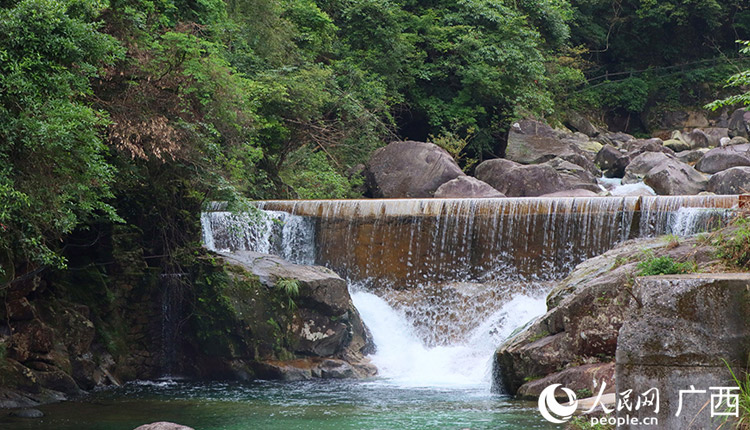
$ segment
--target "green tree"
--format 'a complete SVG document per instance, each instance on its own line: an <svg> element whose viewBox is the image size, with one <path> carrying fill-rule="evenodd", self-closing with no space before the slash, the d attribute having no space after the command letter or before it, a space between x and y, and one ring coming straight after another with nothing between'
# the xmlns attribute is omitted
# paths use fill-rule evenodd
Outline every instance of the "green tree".
<svg viewBox="0 0 750 430"><path fill-rule="evenodd" d="M93 0L22 0L8 4L0 10L0 101L0 237L0 248L10 254L5 269L14 261L28 260L41 264L63 265L63 261L56 252L61 237L83 223L100 216L117 219L109 200L112 196L110 185L114 176L114 169L105 159L107 151L101 136L108 122L106 112L92 108L89 102L92 92L89 80L101 75L103 67L113 64L124 53L116 40L102 33L97 18L105 3Z"/></svg>

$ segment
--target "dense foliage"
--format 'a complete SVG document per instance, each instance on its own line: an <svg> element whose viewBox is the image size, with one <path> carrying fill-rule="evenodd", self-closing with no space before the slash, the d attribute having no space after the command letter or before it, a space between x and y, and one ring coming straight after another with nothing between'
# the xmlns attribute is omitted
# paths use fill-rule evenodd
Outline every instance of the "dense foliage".
<svg viewBox="0 0 750 430"><path fill-rule="evenodd" d="M246 199L277 197L338 198L362 196L357 167L376 148L395 138L431 139L448 148L467 170L483 158L500 154L508 125L521 116L544 116L566 108L617 109L636 114L648 108L656 98L677 103L704 95L691 93L699 82L719 83L731 74L722 58L750 28L749 2L688 1L516 0L9 0L0 2L0 278L8 281L47 266L63 267L70 248L105 245L115 223L138 236L139 255L151 266L170 266L199 239L197 213L210 200L227 200L238 206ZM680 77L663 68L689 64L710 65L711 69L680 68Z"/></svg>

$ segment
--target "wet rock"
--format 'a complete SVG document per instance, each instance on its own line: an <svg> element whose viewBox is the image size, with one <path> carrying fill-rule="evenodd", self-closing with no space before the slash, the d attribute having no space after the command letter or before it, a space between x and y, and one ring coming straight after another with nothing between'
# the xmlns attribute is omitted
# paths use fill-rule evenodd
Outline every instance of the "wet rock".
<svg viewBox="0 0 750 430"><path fill-rule="evenodd" d="M600 195L595 192L591 191L587 189L573 189L569 190L565 190L552 193L540 196L541 197L596 197Z"/></svg>
<svg viewBox="0 0 750 430"><path fill-rule="evenodd" d="M523 384L519 389L517 393L517 397L524 398L538 398L542 391L551 384L560 384L578 393L588 393L588 395L597 395L603 381L606 385L604 393L615 393L615 362L609 363L600 363L590 364L572 367Z"/></svg>
<svg viewBox="0 0 750 430"><path fill-rule="evenodd" d="M194 430L193 428L169 422L154 422L154 423L142 425L133 430Z"/></svg>
<svg viewBox="0 0 750 430"><path fill-rule="evenodd" d="M374 376L377 372L374 366L368 363L351 364L345 360L325 358L306 358L285 361L271 360L258 364L258 374L261 378L275 380L294 381L309 380L318 378L325 379L337 379L364 378Z"/></svg>
<svg viewBox="0 0 750 430"><path fill-rule="evenodd" d="M21 362L27 361L32 353L40 353L44 354L49 352L53 349L54 331L49 327L37 319L30 321L19 321L11 324L12 336L8 351L9 357Z"/></svg>
<svg viewBox="0 0 750 430"><path fill-rule="evenodd" d="M445 183L438 188L434 196L436 198L492 198L505 197L505 195L495 189L488 184L475 178L467 176L461 176Z"/></svg>
<svg viewBox="0 0 750 430"><path fill-rule="evenodd" d="M392 198L422 198L433 197L436 190L443 184L464 174L448 152L434 144L423 142L407 141L405 142L393 142L386 146L375 151L366 165L364 173L368 187L373 197Z"/></svg>
<svg viewBox="0 0 750 430"><path fill-rule="evenodd" d="M562 141L557 132L545 123L533 120L524 120L513 124L509 133L505 156L509 160L524 164L534 164L541 163L562 155L578 154L582 151L574 145Z"/></svg>
<svg viewBox="0 0 750 430"><path fill-rule="evenodd" d="M41 418L44 416L43 412L37 409L21 409L19 410L11 411L9 415L12 417L23 418L27 418L32 419Z"/></svg>
<svg viewBox="0 0 750 430"><path fill-rule="evenodd" d="M710 179L708 183L707 190L716 194L728 195L750 193L750 167L745 166L741 167L734 167L714 174Z"/></svg>
<svg viewBox="0 0 750 430"><path fill-rule="evenodd" d="M670 159L666 163L658 165L648 171L644 178L644 183L652 188L658 195L694 195L706 190L707 179L692 167L677 160Z"/></svg>
<svg viewBox="0 0 750 430"><path fill-rule="evenodd" d="M744 166L750 166L750 144L742 144L738 145L727 146L713 149L707 152L696 165L697 170L706 173L713 174L733 167Z"/></svg>
<svg viewBox="0 0 750 430"><path fill-rule="evenodd" d="M487 183L497 190L509 197L538 196L566 189L566 185L558 172L551 166L547 164L533 165L522 165L509 160L501 159L486 160L478 166L475 172L477 178Z"/></svg>

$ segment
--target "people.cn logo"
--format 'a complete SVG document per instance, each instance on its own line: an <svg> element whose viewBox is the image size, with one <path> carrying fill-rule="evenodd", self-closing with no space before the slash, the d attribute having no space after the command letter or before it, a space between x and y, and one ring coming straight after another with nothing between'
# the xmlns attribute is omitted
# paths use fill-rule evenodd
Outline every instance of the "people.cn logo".
<svg viewBox="0 0 750 430"><path fill-rule="evenodd" d="M552 423L559 424L566 422L573 416L577 408L578 403L575 392L568 388L562 387L568 398L568 403L564 405L559 403L555 397L555 390L562 384L554 384L547 387L541 392L538 403L539 409L542 416L548 421Z"/></svg>

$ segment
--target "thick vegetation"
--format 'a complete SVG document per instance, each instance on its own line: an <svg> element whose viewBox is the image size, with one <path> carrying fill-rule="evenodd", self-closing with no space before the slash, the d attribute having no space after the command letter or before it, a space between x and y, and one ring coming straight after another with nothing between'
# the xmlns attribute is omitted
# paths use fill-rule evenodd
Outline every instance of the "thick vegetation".
<svg viewBox="0 0 750 430"><path fill-rule="evenodd" d="M361 196L361 179L351 173L377 147L394 138L431 139L451 149L467 171L480 159L501 153L508 124L522 116L544 116L566 108L617 109L632 113L644 111L655 99L677 103L702 97L689 91L699 82L718 84L733 72L722 56L736 51L735 39L743 38L750 27L749 2L685 1L449 0L10 0L0 2L0 278L6 285L49 267L62 267L88 253L91 260L122 251L145 265L175 270L199 239L197 214L207 201L221 199L241 206L246 199L277 197L340 198ZM129 237L127 246L113 237Z"/></svg>

